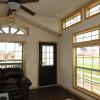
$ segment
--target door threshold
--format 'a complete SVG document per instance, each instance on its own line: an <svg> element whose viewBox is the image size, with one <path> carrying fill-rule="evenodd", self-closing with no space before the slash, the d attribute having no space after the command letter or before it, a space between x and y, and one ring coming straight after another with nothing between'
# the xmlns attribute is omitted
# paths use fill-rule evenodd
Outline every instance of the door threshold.
<svg viewBox="0 0 100 100"><path fill-rule="evenodd" d="M50 87L57 86L57 84L52 84L52 85L40 86L39 87L39 88L43 88Z"/></svg>

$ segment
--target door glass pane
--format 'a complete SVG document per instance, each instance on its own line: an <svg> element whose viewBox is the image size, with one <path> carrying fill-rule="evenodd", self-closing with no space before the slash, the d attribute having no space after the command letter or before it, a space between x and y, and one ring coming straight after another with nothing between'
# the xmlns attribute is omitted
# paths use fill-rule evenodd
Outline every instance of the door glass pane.
<svg viewBox="0 0 100 100"><path fill-rule="evenodd" d="M50 52L54 52L53 49L54 49L53 46L50 46Z"/></svg>
<svg viewBox="0 0 100 100"><path fill-rule="evenodd" d="M46 58L49 59L50 58L49 54L51 53L46 53Z"/></svg>
<svg viewBox="0 0 100 100"><path fill-rule="evenodd" d="M42 52L46 52L46 46L42 46Z"/></svg>
<svg viewBox="0 0 100 100"><path fill-rule="evenodd" d="M53 50L54 52L54 47L52 46L42 46L42 66L47 66L45 65L49 66L54 65L54 58L53 60L54 56L53 58L54 55Z"/></svg>
<svg viewBox="0 0 100 100"><path fill-rule="evenodd" d="M50 65L54 65L54 63L53 59L50 59Z"/></svg>
<svg viewBox="0 0 100 100"><path fill-rule="evenodd" d="M51 54L49 55L51 59L52 57L53 59L53 52L48 54Z"/></svg>
<svg viewBox="0 0 100 100"><path fill-rule="evenodd" d="M48 45L46 48L46 52L50 52L50 47Z"/></svg>

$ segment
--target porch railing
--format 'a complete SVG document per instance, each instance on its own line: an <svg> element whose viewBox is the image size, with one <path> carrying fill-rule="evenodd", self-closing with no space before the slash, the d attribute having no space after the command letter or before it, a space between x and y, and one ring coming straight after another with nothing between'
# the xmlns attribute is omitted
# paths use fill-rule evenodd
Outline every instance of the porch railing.
<svg viewBox="0 0 100 100"><path fill-rule="evenodd" d="M0 63L0 68L4 69L5 68L22 68L22 63Z"/></svg>

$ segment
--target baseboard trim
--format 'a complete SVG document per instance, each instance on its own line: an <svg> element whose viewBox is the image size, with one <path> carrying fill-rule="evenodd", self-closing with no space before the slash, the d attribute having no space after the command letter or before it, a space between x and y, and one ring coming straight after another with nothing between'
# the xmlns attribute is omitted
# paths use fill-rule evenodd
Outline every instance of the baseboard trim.
<svg viewBox="0 0 100 100"><path fill-rule="evenodd" d="M74 95L75 95L81 99L84 100L89 100L85 98L78 94L67 88L59 84L59 86L66 90L70 92Z"/></svg>

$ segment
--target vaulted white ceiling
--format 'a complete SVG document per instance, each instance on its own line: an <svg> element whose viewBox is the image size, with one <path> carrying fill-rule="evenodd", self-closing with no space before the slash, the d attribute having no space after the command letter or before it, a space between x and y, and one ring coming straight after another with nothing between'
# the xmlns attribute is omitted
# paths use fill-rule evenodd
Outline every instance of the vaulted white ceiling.
<svg viewBox="0 0 100 100"><path fill-rule="evenodd" d="M92 0L39 0L39 3L34 3L22 4L33 11L35 11L39 17L40 16L53 17L55 17L61 18L73 11L79 8L88 2ZM2 16L6 14L7 12L7 6L2 4L0 4L0 16ZM25 11L19 10L19 12L23 12Z"/></svg>

